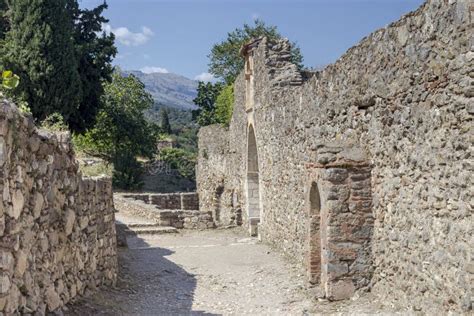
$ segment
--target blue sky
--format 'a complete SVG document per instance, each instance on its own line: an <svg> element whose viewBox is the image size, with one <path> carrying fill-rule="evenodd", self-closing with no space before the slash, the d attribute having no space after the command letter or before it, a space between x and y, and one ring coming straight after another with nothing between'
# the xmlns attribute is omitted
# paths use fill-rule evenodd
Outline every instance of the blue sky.
<svg viewBox="0 0 474 316"><path fill-rule="evenodd" d="M106 16L110 21L106 28L116 33L119 53L114 63L125 69L176 73L191 78L209 79L207 74L208 55L212 45L225 39L228 32L247 23L251 23L256 17L264 20L267 24L276 25L282 35L299 44L304 57L304 64L309 67L318 67L334 62L349 48L357 43L365 36L397 19L402 15L418 8L425 1L421 0L108 0L109 8L106 12ZM103 0L81 0L81 6L89 8L99 4Z"/></svg>

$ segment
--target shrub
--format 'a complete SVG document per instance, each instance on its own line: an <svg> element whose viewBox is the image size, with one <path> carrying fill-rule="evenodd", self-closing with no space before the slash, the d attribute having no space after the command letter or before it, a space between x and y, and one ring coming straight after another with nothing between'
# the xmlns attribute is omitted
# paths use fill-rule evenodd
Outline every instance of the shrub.
<svg viewBox="0 0 474 316"><path fill-rule="evenodd" d="M143 169L141 164L137 161L132 153L128 152L121 152L114 157L113 166L114 164L113 181L113 186L119 189L136 190L140 189L143 185L142 177L143 173Z"/></svg>
<svg viewBox="0 0 474 316"><path fill-rule="evenodd" d="M160 151L159 159L165 162L173 169L177 170L180 175L186 178L193 180L195 179L195 170L196 158L194 154L179 148L165 148Z"/></svg>

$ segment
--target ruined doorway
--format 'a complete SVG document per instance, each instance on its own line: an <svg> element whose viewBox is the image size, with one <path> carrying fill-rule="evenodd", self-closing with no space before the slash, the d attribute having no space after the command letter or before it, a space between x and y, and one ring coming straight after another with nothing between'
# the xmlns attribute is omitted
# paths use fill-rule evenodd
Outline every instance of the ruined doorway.
<svg viewBox="0 0 474 316"><path fill-rule="evenodd" d="M253 237L258 234L258 225L260 221L260 212L261 214L260 205L259 178L259 173L258 156L256 140L254 129L250 125L248 133L248 149L247 172L247 208L249 224L250 233Z"/></svg>
<svg viewBox="0 0 474 316"><path fill-rule="evenodd" d="M310 188L308 200L309 208L309 221L308 238L309 242L308 261L308 276L310 284L319 284L321 281L321 246L322 242L321 235L321 199L318 186L316 182L312 182Z"/></svg>

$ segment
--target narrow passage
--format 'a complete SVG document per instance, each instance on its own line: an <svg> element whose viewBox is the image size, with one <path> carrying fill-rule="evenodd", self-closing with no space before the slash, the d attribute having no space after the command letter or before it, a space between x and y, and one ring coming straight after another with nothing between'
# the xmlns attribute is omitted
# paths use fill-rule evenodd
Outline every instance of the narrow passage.
<svg viewBox="0 0 474 316"><path fill-rule="evenodd" d="M304 314L311 304L304 291L305 286L304 277L298 269L269 247L246 235L242 229L227 229L223 230L190 231L180 229L178 233L142 234L127 237L128 249L120 250L119 261L121 268L117 288L98 293L75 305L71 306L67 314L114 315L263 315L267 314L298 315ZM149 220L122 212L117 213L117 219L125 224L138 224L146 227Z"/></svg>
<svg viewBox="0 0 474 316"><path fill-rule="evenodd" d="M119 211L116 215L117 221L138 232L127 237L128 248L121 248L119 252L120 271L116 288L103 290L66 308L65 315L237 315L313 315L354 312L373 312L365 300L334 303L324 302L312 302L306 289L305 276L301 274L301 269L292 263L278 252L250 237L240 228L229 229L193 230L167 230L160 227L154 227L154 223L148 219L136 215L138 210L127 212L134 204L122 204L116 199L116 207Z"/></svg>

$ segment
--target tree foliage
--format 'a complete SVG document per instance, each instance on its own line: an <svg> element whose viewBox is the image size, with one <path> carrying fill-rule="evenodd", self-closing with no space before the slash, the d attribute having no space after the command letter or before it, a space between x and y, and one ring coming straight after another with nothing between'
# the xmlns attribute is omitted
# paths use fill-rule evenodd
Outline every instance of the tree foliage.
<svg viewBox="0 0 474 316"><path fill-rule="evenodd" d="M160 112L160 116L161 124L160 126L162 131L167 134L171 134L172 132L172 131L169 118L169 113L167 109L163 108L162 108Z"/></svg>
<svg viewBox="0 0 474 316"><path fill-rule="evenodd" d="M76 0L20 0L10 1L0 0L0 33L7 31L2 49L2 62L5 69L11 70L21 78L20 84L13 94L18 99L27 102L34 117L40 122L53 113L60 113L73 131L83 131L94 123L94 119L100 107L100 98L103 92L102 81L110 81L113 69L111 62L116 53L113 35L100 34L103 23L108 21L101 15L107 7L106 3L92 10L80 9Z"/></svg>
<svg viewBox="0 0 474 316"><path fill-rule="evenodd" d="M177 170L180 175L186 178L194 180L195 178L195 171L196 155L190 152L180 148L163 148L160 152L160 160L166 162L172 169Z"/></svg>
<svg viewBox="0 0 474 316"><path fill-rule="evenodd" d="M136 156L151 157L155 154L156 142L160 129L146 120L144 112L152 106L154 101L151 95L145 91L144 85L133 75L123 77L117 72L112 75L112 82L104 85L104 94L102 98L103 106L98 113L95 125L83 135L75 135L75 142L77 146L88 154L99 157L114 164L114 175L116 182L119 181L121 187L134 187L130 181L138 181L135 169L137 165Z"/></svg>
<svg viewBox="0 0 474 316"><path fill-rule="evenodd" d="M228 84L232 84L237 76L244 67L244 61L240 55L240 48L250 40L256 38L264 36L272 40L282 39L282 35L278 31L276 26L272 26L266 25L262 20L255 20L253 25L244 24L243 28L236 28L234 31L230 32L225 40L213 46L210 55L209 72L217 78L222 80ZM304 66L302 64L303 60L299 47L294 43L293 43L291 52L292 60L300 69Z"/></svg>
<svg viewBox="0 0 474 316"><path fill-rule="evenodd" d="M193 119L201 126L205 126L213 124L218 123L215 114L215 104L217 97L220 93L223 87L223 83L216 83L214 84L210 82L207 83L203 82L199 82L198 87L198 95L193 101L198 107L198 109L193 111Z"/></svg>
<svg viewBox="0 0 474 316"><path fill-rule="evenodd" d="M234 84L229 84L223 88L218 96L217 96L215 104L215 116L217 122L228 126L232 117L234 101Z"/></svg>
<svg viewBox="0 0 474 316"><path fill-rule="evenodd" d="M198 106L198 109L193 111L193 119L201 126L205 126L218 123L226 125L229 125L232 116L234 99L234 89L233 84L225 85L221 83L208 83L200 82L198 88L198 97L192 101Z"/></svg>
<svg viewBox="0 0 474 316"><path fill-rule="evenodd" d="M82 88L82 99L76 114L71 117L68 122L71 128L76 131L83 131L90 127L94 124L95 117L100 109L100 99L104 92L103 85L103 81L110 82L113 71L112 60L115 56L117 52L114 42L115 38L113 34L107 34L102 31L102 26L109 21L102 14L109 7L105 2L94 9L80 9L76 0L69 0L72 2L71 7L71 12L74 22L74 40L79 72Z"/></svg>
<svg viewBox="0 0 474 316"><path fill-rule="evenodd" d="M8 5L6 0L0 0L0 41L3 41L5 38L5 36L8 31L10 27L10 25L8 17Z"/></svg>
<svg viewBox="0 0 474 316"><path fill-rule="evenodd" d="M67 119L73 115L79 106L82 95L82 91L77 64L73 38L74 24L69 12L68 0L15 0L10 3L10 30L7 34L3 53L5 68L10 69L21 77L19 88L15 90L29 105L34 116L41 121L49 114L59 112Z"/></svg>

